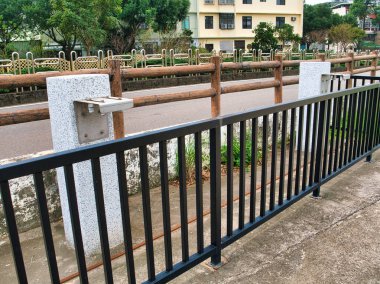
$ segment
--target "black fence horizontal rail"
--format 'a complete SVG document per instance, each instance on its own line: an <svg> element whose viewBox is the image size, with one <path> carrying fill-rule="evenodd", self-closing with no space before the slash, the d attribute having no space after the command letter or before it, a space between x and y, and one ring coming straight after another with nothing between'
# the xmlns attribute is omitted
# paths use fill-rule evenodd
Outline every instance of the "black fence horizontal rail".
<svg viewBox="0 0 380 284"><path fill-rule="evenodd" d="M63 167L65 176L79 277L82 283L88 283L88 269L84 253L78 208L73 164L91 160L91 165L102 258L105 278L108 284L114 281L108 240L100 161L101 156L116 155L118 183L120 192L120 208L122 215L126 269L129 283L136 283L137 278L132 247L130 208L127 186L125 151L138 148L143 218L143 225L146 255L147 280L143 283L166 283L210 257L213 265L220 264L222 250L310 193L318 197L322 185L363 159L369 160L373 152L380 148L380 83L365 85L380 80L379 77L360 76L351 78L357 87L359 80L362 86L338 91L317 97L286 103L207 120L191 123L131 136L119 140L100 143L21 162L0 166L0 189L18 280L25 284L28 280L9 186L9 180L33 174L37 194L51 281L56 284L62 276L58 269L45 195L42 175L44 171ZM159 148L163 232L165 259L164 271L158 271L155 255L149 178L148 145L158 144ZM167 141L176 139L178 152L180 223L180 262L174 263L168 183L168 164ZM187 197L186 154L186 139L189 135L194 138L196 201L196 252L191 255L189 236L189 222ZM204 223L202 167L203 159L202 131L209 134L210 186L210 240L206 242ZM227 129L226 148L227 187L222 189L221 184L222 139L221 130L224 125ZM238 198L233 197L233 178L239 179ZM246 192L247 184L246 173L250 159L250 191ZM227 210L226 221L221 219L221 210ZM337 87L347 88L340 78ZM222 190L226 195L226 203L222 205ZM239 175L233 175L234 167L239 168ZM280 161L279 177L277 177L278 161ZM234 217L238 220L237 225L233 223ZM222 231L224 221L226 230ZM246 212L250 215L247 221Z"/></svg>

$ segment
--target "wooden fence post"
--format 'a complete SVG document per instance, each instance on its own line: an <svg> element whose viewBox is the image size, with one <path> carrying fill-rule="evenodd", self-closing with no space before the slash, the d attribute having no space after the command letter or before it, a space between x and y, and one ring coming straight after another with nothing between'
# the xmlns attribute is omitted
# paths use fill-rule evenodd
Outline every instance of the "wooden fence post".
<svg viewBox="0 0 380 284"><path fill-rule="evenodd" d="M325 62L326 56L326 54L324 53L320 53L322 54L318 54L318 58L322 61L320 62Z"/></svg>
<svg viewBox="0 0 380 284"><path fill-rule="evenodd" d="M354 52L350 52L349 54L348 52L348 55L351 59L351 61L346 64L347 70L348 73L352 76L353 74L355 62L354 57ZM352 79L349 79L348 84L348 88L352 88Z"/></svg>
<svg viewBox="0 0 380 284"><path fill-rule="evenodd" d="M221 91L221 72L220 57L218 56L213 56L211 57L211 61L215 66L215 71L211 73L211 88L213 88L214 89L216 94L211 99L211 113L212 117L216 117L220 115L220 108L221 101L220 103Z"/></svg>
<svg viewBox="0 0 380 284"><path fill-rule="evenodd" d="M283 78L283 56L281 55L276 55L275 58L276 61L280 62L280 66L274 69L274 74L275 80L276 80L280 83L279 86L275 87L275 104L282 103L283 89L283 81L282 76Z"/></svg>
<svg viewBox="0 0 380 284"><path fill-rule="evenodd" d="M122 83L121 78L120 61L114 60L110 60L109 62L111 69L111 74L110 78L111 82L111 96L116 97L122 97ZM125 136L124 120L124 116L122 111L118 111L120 112L113 112L113 114L114 138L117 139L124 138Z"/></svg>
<svg viewBox="0 0 380 284"><path fill-rule="evenodd" d="M375 57L377 58L373 58L371 62L371 67L374 67L374 70L371 71L370 76L375 77L376 75L376 70L378 62L378 51L373 51L372 54L377 56Z"/></svg>

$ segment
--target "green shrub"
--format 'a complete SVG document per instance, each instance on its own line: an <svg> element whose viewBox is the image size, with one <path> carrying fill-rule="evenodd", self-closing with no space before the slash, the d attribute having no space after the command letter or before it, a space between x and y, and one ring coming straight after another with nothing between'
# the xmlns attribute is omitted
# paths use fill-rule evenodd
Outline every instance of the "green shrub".
<svg viewBox="0 0 380 284"><path fill-rule="evenodd" d="M236 167L240 165L240 143L238 138L234 137L232 145L233 161L233 166ZM245 152L246 152L245 157L245 163L246 165L250 165L252 161L252 157L251 152L252 144L251 133L246 134L245 149L246 147ZM227 164L227 145L223 145L221 148L221 160L222 164ZM261 160L262 156L262 151L261 147L258 146L256 156L257 154L257 159L258 163Z"/></svg>

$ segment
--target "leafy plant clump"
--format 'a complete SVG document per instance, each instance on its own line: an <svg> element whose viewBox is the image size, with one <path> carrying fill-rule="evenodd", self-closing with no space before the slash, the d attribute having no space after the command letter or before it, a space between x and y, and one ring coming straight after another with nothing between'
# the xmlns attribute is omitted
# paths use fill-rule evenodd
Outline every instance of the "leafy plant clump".
<svg viewBox="0 0 380 284"><path fill-rule="evenodd" d="M233 166L236 167L240 165L240 142L238 138L234 138L233 141L232 146ZM252 153L251 151L252 147L252 143L251 134L247 134L249 135L246 135L245 148L245 165L250 165L252 162ZM221 148L221 161L223 165L227 164L227 145L223 145ZM258 163L262 158L262 151L261 147L257 147L257 151L256 153Z"/></svg>

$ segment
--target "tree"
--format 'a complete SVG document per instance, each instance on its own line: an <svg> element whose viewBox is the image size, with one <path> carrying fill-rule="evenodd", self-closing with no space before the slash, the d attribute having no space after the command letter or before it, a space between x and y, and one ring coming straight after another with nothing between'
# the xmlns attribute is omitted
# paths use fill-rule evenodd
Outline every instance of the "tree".
<svg viewBox="0 0 380 284"><path fill-rule="evenodd" d="M276 27L275 31L277 35L278 40L282 43L282 47L284 48L287 41L289 41L293 43L298 43L301 41L301 37L294 33L294 28L292 25L288 24L285 24L279 27Z"/></svg>
<svg viewBox="0 0 380 284"><path fill-rule="evenodd" d="M316 31L312 31L305 35L304 39L309 45L314 43L323 44L325 43L327 38L328 32L328 30L314 30Z"/></svg>
<svg viewBox="0 0 380 284"><path fill-rule="evenodd" d="M8 48L9 44L17 38L25 34L25 28L23 11L23 6L27 5L27 0L1 0L0 3L0 56L6 56L7 46Z"/></svg>
<svg viewBox="0 0 380 284"><path fill-rule="evenodd" d="M152 3L155 8L155 15L152 27L155 32L166 33L175 30L177 23L185 19L188 13L190 6L190 0L153 0Z"/></svg>
<svg viewBox="0 0 380 284"><path fill-rule="evenodd" d="M252 44L252 48L255 49L260 49L265 52L267 52L277 47L277 40L275 36L275 28L272 24L264 22L261 22L253 31L254 35L254 39Z"/></svg>
<svg viewBox="0 0 380 284"><path fill-rule="evenodd" d="M342 23L342 17L337 14L333 13L331 8L328 4L324 4L310 5L305 4L304 7L303 33L306 35L312 31L327 30L334 26Z"/></svg>
<svg viewBox="0 0 380 284"><path fill-rule="evenodd" d="M127 45L126 51L130 51L134 47L138 34L150 27L156 32L163 33L167 33L174 30L176 27L177 23L185 18L188 12L190 5L190 0L123 0L122 5L122 11L120 19L121 25L119 29L114 30L111 36L114 37L117 35L124 38Z"/></svg>
<svg viewBox="0 0 380 284"><path fill-rule="evenodd" d="M351 25L347 24L340 24L340 25L333 27L329 30L328 36L332 43L339 44L341 45L341 51L345 51L349 43L350 44L358 44L359 41L365 36L365 32L361 29L357 27L352 27Z"/></svg>
<svg viewBox="0 0 380 284"><path fill-rule="evenodd" d="M34 0L31 5L25 7L24 11L26 15L26 21L29 27L46 35L61 46L67 57L69 57L70 53L74 48L78 41L82 42L88 53L94 47L101 43L105 38L106 31L111 28L115 28L118 22L116 16L121 11L120 6L120 0Z"/></svg>
<svg viewBox="0 0 380 284"><path fill-rule="evenodd" d="M362 21L362 27L364 30L365 26L365 20L367 16L371 12L373 4L371 0L354 0L353 3L350 8L350 14L358 18Z"/></svg>
<svg viewBox="0 0 380 284"><path fill-rule="evenodd" d="M357 26L357 18L351 14L343 16L333 13L330 5L325 3L324 4L310 5L304 4L304 18L303 25L304 23L303 36L303 41L309 44L311 44L315 41L311 40L317 35L321 35L327 31L332 27L341 24L345 23L349 24L353 26ZM323 43L318 41L316 42Z"/></svg>

